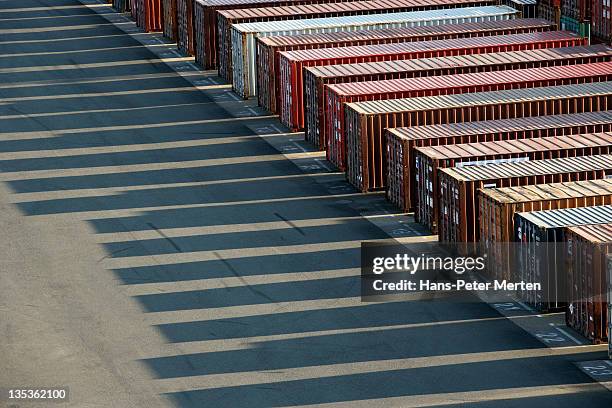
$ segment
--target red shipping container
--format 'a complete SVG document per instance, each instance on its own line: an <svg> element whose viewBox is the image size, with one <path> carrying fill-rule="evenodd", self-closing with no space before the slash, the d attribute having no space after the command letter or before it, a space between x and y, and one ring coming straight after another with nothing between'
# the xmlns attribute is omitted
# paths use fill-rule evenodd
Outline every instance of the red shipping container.
<svg viewBox="0 0 612 408"><path fill-rule="evenodd" d="M554 48L585 45L587 40L573 33L556 31L549 32L526 33L502 36L478 37L419 42L343 47L280 52L281 91L280 120L293 131L304 129L303 82L303 71L305 67L369 62L427 58L458 55L488 53L546 48Z"/></svg>
<svg viewBox="0 0 612 408"><path fill-rule="evenodd" d="M486 6L494 4L496 0L370 0L348 2L317 4L310 4L290 6L249 9L222 10L218 12L218 53L219 75L227 81L232 83L232 49L231 26L235 24L255 22L306 19L388 13L454 8L468 6Z"/></svg>
<svg viewBox="0 0 612 408"><path fill-rule="evenodd" d="M438 188L440 181L438 177L439 169L469 165L482 166L490 163L517 160L539 160L563 157L571 157L609 154L612 143L612 133L600 133L596 134L556 136L539 138L434 146L415 148L416 207L419 214L419 222L428 227L434 235L438 232L439 205Z"/></svg>
<svg viewBox="0 0 612 408"><path fill-rule="evenodd" d="M569 305L566 314L566 324L584 336L594 344L605 342L608 337L608 312L606 294L608 286L607 271L607 255L612 252L612 224L575 226L566 228L565 233L567 244L567 254Z"/></svg>
<svg viewBox="0 0 612 408"><path fill-rule="evenodd" d="M303 71L304 81L305 139L321 150L327 147L327 137L323 122L327 85L338 83L358 82L443 75L536 67L578 64L596 62L609 61L612 49L608 46L600 44L592 46L529 50L486 54L465 55L411 60L402 60L306 67Z"/></svg>
<svg viewBox="0 0 612 408"><path fill-rule="evenodd" d="M552 115L607 110L612 96L612 82L599 82L584 84L509 90L493 92L469 93L428 97L349 103L345 105L347 160L346 174L348 181L362 191L366 191L382 187L381 177L377 177L387 168L385 151L376 146L384 145L383 137L385 129L399 127L466 122L535 116ZM378 157L374 152L381 153Z"/></svg>
<svg viewBox="0 0 612 408"><path fill-rule="evenodd" d="M344 103L352 102L407 98L464 93L494 91L509 89L527 88L612 80L612 62L601 62L599 63L486 72L418 78L397 79L382 81L358 82L329 85L326 94L326 110L324 126L328 137L328 156L339 169L344 170L345 166ZM374 179L382 178L382 186L386 186L386 171L379 175L375 174ZM374 150L378 147L384 152L384 146L374 146ZM380 153L373 152L377 157Z"/></svg>
<svg viewBox="0 0 612 408"><path fill-rule="evenodd" d="M163 28L164 36L172 41L176 41L178 37L178 23L177 4L177 0L162 0L163 16Z"/></svg>
<svg viewBox="0 0 612 408"><path fill-rule="evenodd" d="M416 196L416 165L414 148L419 147L493 141L592 133L612 132L612 111L603 111L561 115L540 116L473 122L394 128L386 129L387 163L387 199L392 203L405 212L415 211L414 215L416 222L422 222L427 214L422 214L415 208Z"/></svg>
<svg viewBox="0 0 612 408"><path fill-rule="evenodd" d="M195 43L195 37L193 20L194 6L194 0L177 0L177 24L178 42L177 40L178 49L185 54L190 56L194 55Z"/></svg>
<svg viewBox="0 0 612 408"><path fill-rule="evenodd" d="M257 91L259 105L273 113L277 113L280 91L279 52L306 49L407 42L429 41L446 39L513 34L554 30L556 26L548 21L540 19L515 19L508 20L477 22L458 24L446 24L433 26L411 27L356 31L347 31L328 33L285 36L257 37L257 66L263 68L258 70L258 82Z"/></svg>
<svg viewBox="0 0 612 408"><path fill-rule="evenodd" d="M444 168L439 171L439 230L438 237L440 242L451 243L475 243L479 241L479 190L483 188L496 187L505 187L587 180L602 179L612 172L612 154L601 156L584 156L497 164L493 165Z"/></svg>
<svg viewBox="0 0 612 408"><path fill-rule="evenodd" d="M162 31L163 27L163 23L162 20L163 16L161 0L137 0L137 14L136 25L147 32L153 32Z"/></svg>
<svg viewBox="0 0 612 408"><path fill-rule="evenodd" d="M608 0L592 0L591 23L591 32L594 37L609 43L612 38L612 3Z"/></svg>

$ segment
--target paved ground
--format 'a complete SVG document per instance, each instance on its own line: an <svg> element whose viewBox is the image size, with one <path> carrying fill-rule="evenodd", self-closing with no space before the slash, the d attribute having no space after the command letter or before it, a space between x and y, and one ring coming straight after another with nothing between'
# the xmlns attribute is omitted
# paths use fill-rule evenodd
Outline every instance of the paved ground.
<svg viewBox="0 0 612 408"><path fill-rule="evenodd" d="M371 304L358 301L359 241L384 238L386 234L362 215L379 196L361 197L350 190L337 174L305 171L268 143L275 137L259 138L252 129L274 123L272 118L235 117L238 103L227 97L227 88L211 85L201 93L134 39L76 0L0 0L0 375L0 387L69 385L72 407L275 407L312 405L429 407L436 406L505 407L612 407L612 394L577 368L575 362L604 358L603 350L587 347L549 348L486 304L418 301Z"/></svg>

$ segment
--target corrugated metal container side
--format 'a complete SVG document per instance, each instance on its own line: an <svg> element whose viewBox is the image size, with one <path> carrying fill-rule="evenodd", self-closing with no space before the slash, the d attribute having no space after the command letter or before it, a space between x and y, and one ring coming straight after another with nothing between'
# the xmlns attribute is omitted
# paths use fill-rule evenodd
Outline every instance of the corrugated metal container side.
<svg viewBox="0 0 612 408"><path fill-rule="evenodd" d="M462 6L464 2L458 3L451 0L438 0L438 6L427 0L420 0L416 2L409 0L369 0L359 1L312 5L308 4L252 9L236 9L219 11L217 15L219 72L221 76L229 82L233 80L233 48L234 42L245 47L239 51L243 54L251 54L254 65L255 46L254 39L257 35L290 35L338 31L334 27L345 25L360 25L359 29L371 29L397 27L397 23L402 21L399 13L426 10L440 14L451 13L450 7ZM502 9L513 16L517 14L516 10L503 6L488 6L482 7L460 7L464 10L478 10L495 9L497 15ZM396 14L395 18L391 19L386 26L380 24L386 20L380 20L381 14ZM241 41L232 34L232 28L236 25L241 25ZM370 28L365 26L368 21L380 21L377 26ZM326 21L330 19L353 16L355 19ZM241 24L260 23L247 26ZM368 16L374 16L374 20ZM340 24L345 20L346 24Z"/></svg>
<svg viewBox="0 0 612 408"><path fill-rule="evenodd" d="M518 10L521 14L523 18L535 18L537 15L537 0L501 0L500 4L512 7Z"/></svg>
<svg viewBox="0 0 612 408"><path fill-rule="evenodd" d="M348 64L363 62L389 61L437 57L470 54L479 54L530 49L566 47L584 45L586 40L572 33L567 32L549 31L551 32L527 33L502 36L478 37L422 42L358 46L280 52L281 90L280 121L294 131L304 129L303 67Z"/></svg>
<svg viewBox="0 0 612 408"><path fill-rule="evenodd" d="M420 223L428 227L433 234L438 233L439 203L438 190L439 181L437 176L439 169L469 165L484 165L490 163L519 160L539 160L592 155L602 155L611 153L612 139L612 133L557 136L551 137L474 143L423 147L415 147L415 175L417 191L415 207Z"/></svg>
<svg viewBox="0 0 612 408"><path fill-rule="evenodd" d="M368 191L383 188L383 180L380 176L387 167L386 155L374 156L371 146L376 145L383 146L382 152L386 152L383 138L385 129L389 128L489 120L586 112L606 110L612 101L612 82L599 82L597 83L511 90L493 92L471 93L427 97L351 103L345 104L345 131L347 150L347 180L361 191ZM365 169L364 163L371 165Z"/></svg>
<svg viewBox="0 0 612 408"><path fill-rule="evenodd" d="M542 184L516 187L496 188L488 188L480 190L480 244L486 248L488 269L492 279L501 280L505 279L509 280L513 279L513 264L512 259L515 246L511 243L515 241L514 214L520 212L536 211L606 205L612 205L612 180L608 179L562 183Z"/></svg>
<svg viewBox="0 0 612 408"><path fill-rule="evenodd" d="M519 213L515 213L515 233L513 281L522 281L542 284L542 290L522 290L517 293L524 301L532 305L539 311L549 312L565 308L569 297L567 260L566 256L568 247L566 243L565 230L568 226L586 225L612 222L612 206L606 205Z"/></svg>
<svg viewBox="0 0 612 408"><path fill-rule="evenodd" d="M451 144L484 142L498 140L508 140L578 134L608 132L612 131L612 111L602 111L563 115L542 116L474 122L395 128L385 130L387 143L387 199L392 203L405 212L413 211L416 200L415 170L416 166L413 149L417 147L445 145ZM415 211L415 221L419 221L420 214Z"/></svg>
<svg viewBox="0 0 612 408"><path fill-rule="evenodd" d="M438 230L439 241L449 243L474 243L479 241L479 209L478 190L482 188L519 186L524 185L600 179L612 173L612 154L602 156L586 156L492 164L484 166L470 166L440 169L438 174L439 180L439 213Z"/></svg>
<svg viewBox="0 0 612 408"><path fill-rule="evenodd" d="M163 16L161 0L137 0L137 9L138 9L136 22L137 26L148 32L155 32L163 30L162 23Z"/></svg>
<svg viewBox="0 0 612 408"><path fill-rule="evenodd" d="M194 55L195 45L195 37L193 20L194 4L194 0L177 0L177 22L178 42L177 40L178 49L185 54L190 56Z"/></svg>
<svg viewBox="0 0 612 408"><path fill-rule="evenodd" d="M217 12L223 10L275 7L282 6L306 4L336 3L355 0L196 0L194 6L194 29L196 38L195 45L195 52L196 62L205 69L216 69L218 66L218 37Z"/></svg>
<svg viewBox="0 0 612 408"><path fill-rule="evenodd" d="M560 26L560 0L539 0L537 8L537 16L548 20Z"/></svg>
<svg viewBox="0 0 612 408"><path fill-rule="evenodd" d="M162 0L163 16L163 27L164 36L170 40L177 41L178 37L178 23L177 4L177 0Z"/></svg>
<svg viewBox="0 0 612 408"><path fill-rule="evenodd" d="M508 17L517 15L516 11L508 7L492 6L448 9L434 9L439 6L457 6L458 3L446 0L437 5L431 4L423 6L428 0L421 0L418 4L408 0L370 0L371 1L349 2L326 5L308 5L282 8L282 14L277 7L275 13L283 15L270 15L266 17L233 18L231 31L225 39L220 37L224 35L219 28L220 42L230 40L219 53L230 51L231 57L221 56L222 61L243 61L241 65L232 63L232 78L236 77L234 87L239 96L247 97L256 94L255 56L256 52L255 39L262 36L285 35L294 35L343 31L364 31L395 27L409 27L415 25L415 20L419 20L418 24L424 25L423 19L430 20L434 16L443 16L448 20L455 19L459 16L483 16L486 12L489 19L493 14L498 20L500 15ZM219 25L227 27L228 22L221 21L226 12L219 15ZM252 13L272 9L254 9ZM417 11L424 8L435 10ZM237 12L245 10L233 10Z"/></svg>
<svg viewBox="0 0 612 408"><path fill-rule="evenodd" d="M138 13L138 4L137 0L129 0L130 2L130 15L132 19L132 20L136 21Z"/></svg>
<svg viewBox="0 0 612 408"><path fill-rule="evenodd" d="M415 78L396 79L381 81L358 82L329 85L326 92L325 112L323 126L326 130L328 158L341 170L345 170L344 104L350 102L370 101L477 92L496 91L500 90L562 85L579 83L608 81L612 80L612 62L602 62L600 63L510 70ZM372 144L374 157L384 155L384 137L381 145ZM386 186L386 167L379 177L383 180L383 186ZM367 162L362 166L368 166Z"/></svg>
<svg viewBox="0 0 612 408"><path fill-rule="evenodd" d="M122 13L126 12L130 10L130 1L128 0L113 0L112 3L113 8L117 11L117 12Z"/></svg>
<svg viewBox="0 0 612 408"><path fill-rule="evenodd" d="M520 69L564 65L569 65L609 61L612 56L612 48L602 44L593 46L530 50L498 53L468 55L410 60L386 61L381 62L323 66L319 67L308 67L304 69L305 139L320 148L325 148L327 144L327 134L324 125L325 103L328 85L339 83L386 80L400 78L411 78L479 72L496 71L510 69ZM330 160L331 153L329 148L327 153Z"/></svg>
<svg viewBox="0 0 612 408"><path fill-rule="evenodd" d="M593 0L592 4L591 27L593 36L608 43L612 38L612 6L610 2L606 0Z"/></svg>
<svg viewBox="0 0 612 408"><path fill-rule="evenodd" d="M412 27L363 31L342 31L320 34L306 34L291 36L258 37L256 43L257 93L259 105L273 113L277 113L277 101L279 97L280 89L279 52L306 49L378 44L402 42L431 41L436 40L482 36L503 35L531 32L537 32L555 30L555 25L543 19L516 19L508 20L420 27ZM305 88L305 94L309 93Z"/></svg>
<svg viewBox="0 0 612 408"><path fill-rule="evenodd" d="M608 340L608 315L607 290L608 286L607 257L612 251L612 220L607 224L574 226L566 228L565 233L567 241L567 263L569 294L570 303L566 311L566 324L581 334L595 344L603 343Z"/></svg>

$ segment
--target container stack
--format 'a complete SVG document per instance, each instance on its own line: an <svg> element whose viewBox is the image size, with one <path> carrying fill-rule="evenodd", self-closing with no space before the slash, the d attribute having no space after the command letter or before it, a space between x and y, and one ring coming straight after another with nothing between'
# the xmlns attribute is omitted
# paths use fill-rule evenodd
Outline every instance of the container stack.
<svg viewBox="0 0 612 408"><path fill-rule="evenodd" d="M253 98L292 132L304 131L304 138L317 150L324 150L328 160L361 192L385 191L387 199L403 212L413 212L415 221L424 225L444 244L466 244L489 255L486 279L540 282L544 289L515 294L541 312L566 310L568 325L595 343L607 339L608 309L606 294L611 286L612 258L607 258L612 237L612 152L612 48L608 44L612 33L611 6L608 0L177 0L113 0L117 11L129 11L145 31L162 31L186 55L192 55L202 69L215 69L241 99ZM543 242L556 244L540 254ZM540 255L549 265L533 262Z"/></svg>

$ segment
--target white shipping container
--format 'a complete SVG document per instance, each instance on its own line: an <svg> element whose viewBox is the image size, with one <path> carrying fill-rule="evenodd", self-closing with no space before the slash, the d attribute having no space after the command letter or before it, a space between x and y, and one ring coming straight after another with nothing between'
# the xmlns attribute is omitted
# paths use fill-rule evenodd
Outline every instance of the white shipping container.
<svg viewBox="0 0 612 408"><path fill-rule="evenodd" d="M487 6L410 12L334 17L297 20L274 21L238 24L233 25L231 34L232 50L233 89L239 95L246 98L256 95L256 38L277 35L292 35L370 30L425 26L433 26L445 24L459 24L463 23L508 20L516 18L518 14L517 10L506 6Z"/></svg>

